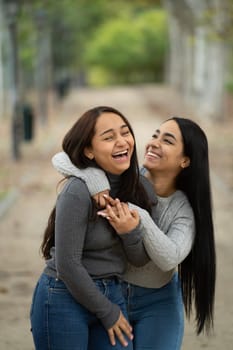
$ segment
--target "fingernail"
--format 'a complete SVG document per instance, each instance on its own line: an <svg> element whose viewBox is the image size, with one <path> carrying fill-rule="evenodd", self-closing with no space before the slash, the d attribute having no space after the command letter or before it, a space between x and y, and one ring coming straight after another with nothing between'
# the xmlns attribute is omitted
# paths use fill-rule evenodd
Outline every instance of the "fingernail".
<svg viewBox="0 0 233 350"><path fill-rule="evenodd" d="M103 194L103 197L108 198L108 195L107 194Z"/></svg>
<svg viewBox="0 0 233 350"><path fill-rule="evenodd" d="M106 217L106 214L101 212L97 212L97 215L104 217Z"/></svg>

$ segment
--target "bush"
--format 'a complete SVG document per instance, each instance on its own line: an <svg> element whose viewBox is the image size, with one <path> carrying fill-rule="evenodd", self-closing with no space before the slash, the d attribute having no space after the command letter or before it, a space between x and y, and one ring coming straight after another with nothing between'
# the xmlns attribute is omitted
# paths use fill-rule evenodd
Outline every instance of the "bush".
<svg viewBox="0 0 233 350"><path fill-rule="evenodd" d="M95 71L104 71L108 81L105 83L129 83L151 81L160 81L163 77L163 70L167 44L166 21L165 13L161 10L156 10L142 13L134 17L130 16L111 21L99 28L91 41L87 46L86 59L89 67Z"/></svg>

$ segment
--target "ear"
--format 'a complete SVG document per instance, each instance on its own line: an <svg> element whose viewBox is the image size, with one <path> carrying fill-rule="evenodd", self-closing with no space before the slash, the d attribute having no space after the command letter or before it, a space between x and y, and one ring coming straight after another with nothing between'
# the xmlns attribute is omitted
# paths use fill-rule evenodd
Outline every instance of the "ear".
<svg viewBox="0 0 233 350"><path fill-rule="evenodd" d="M187 168L190 164L190 158L188 157L184 157L181 163L181 167L182 169Z"/></svg>
<svg viewBox="0 0 233 350"><path fill-rule="evenodd" d="M94 158L94 156L91 150L91 148L87 147L84 149L84 154L88 159L93 160Z"/></svg>

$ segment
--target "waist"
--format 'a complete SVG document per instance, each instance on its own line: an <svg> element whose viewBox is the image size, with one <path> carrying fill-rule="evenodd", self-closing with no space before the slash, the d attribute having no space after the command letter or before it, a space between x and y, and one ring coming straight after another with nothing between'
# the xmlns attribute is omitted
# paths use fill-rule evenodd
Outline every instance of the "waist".
<svg viewBox="0 0 233 350"><path fill-rule="evenodd" d="M115 285L123 282L122 281L118 276L111 276L109 277L99 278L93 279L93 283L94 282L96 286L108 286ZM47 281L49 284L54 286L54 285L66 288L65 282L58 277L50 274L49 272L44 271L41 276L41 279Z"/></svg>
<svg viewBox="0 0 233 350"><path fill-rule="evenodd" d="M124 280L129 283L139 286L147 288L160 288L170 282L176 270L175 269L168 271L163 271L157 267L154 263L150 261L149 263L142 267L135 267L129 264L127 269L124 275Z"/></svg>
<svg viewBox="0 0 233 350"><path fill-rule="evenodd" d="M124 294L130 295L132 297L137 297L144 296L148 295L152 293L159 293L163 292L167 290L167 291L175 289L180 288L180 282L177 271L175 272L169 282L168 282L164 285L158 288L146 287L127 282L123 282L122 286L124 291Z"/></svg>
<svg viewBox="0 0 233 350"><path fill-rule="evenodd" d="M122 278L126 268L126 261L125 257L118 253L118 256L115 252L111 254L110 252L105 252L105 254L100 255L100 252L94 254L87 254L86 251L82 258L82 265L86 270L89 275L94 279L111 278L115 276ZM46 261L46 265L44 271L47 274L51 276L56 277L59 273L56 268L57 265L55 257L55 248L53 253L52 258ZM68 264L64 269L70 270L70 266ZM76 274L75 270L74 268L73 273Z"/></svg>

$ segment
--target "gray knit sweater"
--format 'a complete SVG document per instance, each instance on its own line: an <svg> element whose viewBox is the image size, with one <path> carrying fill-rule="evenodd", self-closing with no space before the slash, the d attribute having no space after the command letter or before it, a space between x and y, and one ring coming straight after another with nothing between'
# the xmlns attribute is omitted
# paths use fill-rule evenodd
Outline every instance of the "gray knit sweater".
<svg viewBox="0 0 233 350"><path fill-rule="evenodd" d="M141 267L136 267L129 264L126 272L124 276L125 280L133 284L149 288L159 288L168 283L177 267L187 256L191 250L195 235L195 223L193 211L185 194L181 191L177 191L169 197L157 197L158 203L152 217L144 210L131 204L131 208L136 208L139 212L143 229L143 238L146 250L151 260L145 265ZM105 175L100 169L88 168L83 171L74 166L71 162L69 158L64 152L60 152L53 157L52 162L54 166L61 174L72 175L82 178L86 183L91 195L93 195L106 189L110 189L110 185Z"/></svg>
<svg viewBox="0 0 233 350"><path fill-rule="evenodd" d="M107 278L115 276L122 279L127 266L127 260L133 264L139 266L145 264L149 259L144 247L141 234L142 230L140 224L133 230L120 236L116 234L114 230L105 219L97 216L95 219L91 219L93 207L93 202L87 187L84 181L75 177L70 177L58 197L56 205L55 236L55 246L51 250L51 259L47 260L47 265L44 272L49 275L61 279L66 285L70 292L76 300L99 318L106 329L112 327L119 317L120 309L117 305L110 302L108 298L101 293L97 288L93 280L99 278ZM151 190L149 182L142 177L142 180L149 194ZM118 184L115 175L114 180L114 190L117 191Z"/></svg>

